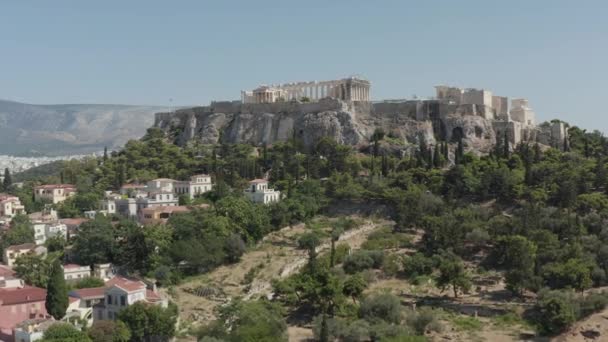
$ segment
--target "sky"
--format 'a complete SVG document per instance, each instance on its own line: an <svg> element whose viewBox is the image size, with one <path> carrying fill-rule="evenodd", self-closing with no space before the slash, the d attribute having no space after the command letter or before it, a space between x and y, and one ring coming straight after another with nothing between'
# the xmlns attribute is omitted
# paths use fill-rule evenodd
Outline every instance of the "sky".
<svg viewBox="0 0 608 342"><path fill-rule="evenodd" d="M590 130L597 129L608 133L608 109L604 103L608 90L608 0L573 1L551 0L474 1L404 0L329 0L283 1L190 0L169 1L141 0L120 1L44 0L20 1L0 0L0 98L37 104L85 103L143 104L180 106L208 104L211 100L239 99L241 90L272 83L335 79L359 74L372 82L372 100L434 96L434 85L442 84L488 89L497 95L528 98L540 121L559 118Z"/></svg>

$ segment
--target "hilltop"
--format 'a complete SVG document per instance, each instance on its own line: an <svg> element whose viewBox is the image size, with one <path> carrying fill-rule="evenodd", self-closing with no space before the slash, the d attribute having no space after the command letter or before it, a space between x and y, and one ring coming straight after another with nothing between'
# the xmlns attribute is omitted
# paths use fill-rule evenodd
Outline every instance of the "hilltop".
<svg viewBox="0 0 608 342"><path fill-rule="evenodd" d="M129 105L95 104L72 104L36 105L3 100L0 100L0 154L21 155L54 155L83 154L101 151L106 146L111 149L123 146L128 140L141 137L147 128L154 123L154 113L168 110L168 107Z"/></svg>

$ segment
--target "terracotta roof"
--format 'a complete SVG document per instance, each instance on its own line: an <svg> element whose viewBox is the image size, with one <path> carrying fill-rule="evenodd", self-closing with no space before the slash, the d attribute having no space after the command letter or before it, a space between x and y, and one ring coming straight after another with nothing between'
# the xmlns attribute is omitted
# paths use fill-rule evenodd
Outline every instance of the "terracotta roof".
<svg viewBox="0 0 608 342"><path fill-rule="evenodd" d="M268 181L269 180L261 179L256 179L252 180L248 183L252 184L267 183Z"/></svg>
<svg viewBox="0 0 608 342"><path fill-rule="evenodd" d="M4 306L34 302L45 301L46 299L46 290L41 288L27 286L22 288L14 288L0 289L0 301Z"/></svg>
<svg viewBox="0 0 608 342"><path fill-rule="evenodd" d="M162 299L159 294L149 289L147 289L146 292L146 300L152 302L159 301Z"/></svg>
<svg viewBox="0 0 608 342"><path fill-rule="evenodd" d="M3 265L0 265L0 277L6 278L9 277L14 277L15 273L12 269L7 266Z"/></svg>
<svg viewBox="0 0 608 342"><path fill-rule="evenodd" d="M5 249L11 251L27 250L31 250L35 248L36 246L36 244L32 243L24 243L26 244L14 245L10 246Z"/></svg>
<svg viewBox="0 0 608 342"><path fill-rule="evenodd" d="M58 189L62 188L67 189L75 189L76 187L75 185L69 184L48 184L44 185L36 186L35 189Z"/></svg>
<svg viewBox="0 0 608 342"><path fill-rule="evenodd" d="M7 194L1 193L0 194L0 202L9 201L19 201L19 198L15 196Z"/></svg>
<svg viewBox="0 0 608 342"><path fill-rule="evenodd" d="M156 178L158 179L154 179L150 181L162 181L171 182L175 182L175 180L174 179L166 178Z"/></svg>
<svg viewBox="0 0 608 342"><path fill-rule="evenodd" d="M106 282L106 287L116 286L128 292L136 291L138 290L145 289L146 285L142 281L135 279L131 279L124 277L120 276L116 276Z"/></svg>
<svg viewBox="0 0 608 342"><path fill-rule="evenodd" d="M106 287L105 286L103 287L87 288L74 290L70 292L70 295L74 297L87 300L88 299L100 299L104 297L104 292L105 294Z"/></svg>

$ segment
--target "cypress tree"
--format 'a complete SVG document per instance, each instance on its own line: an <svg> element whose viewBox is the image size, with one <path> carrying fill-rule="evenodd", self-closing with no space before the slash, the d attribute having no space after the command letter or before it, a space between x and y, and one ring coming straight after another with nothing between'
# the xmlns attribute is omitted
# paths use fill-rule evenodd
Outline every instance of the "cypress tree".
<svg viewBox="0 0 608 342"><path fill-rule="evenodd" d="M57 320L61 319L65 316L67 308L69 304L68 291L64 277L64 271L60 259L56 259L53 263L50 271L49 280L47 286L47 292L45 305L47 312Z"/></svg>
<svg viewBox="0 0 608 342"><path fill-rule="evenodd" d="M12 185L12 180L10 172L8 168L5 168L4 173L3 187L5 191L10 189L10 188Z"/></svg>
<svg viewBox="0 0 608 342"><path fill-rule="evenodd" d="M446 161L449 160L449 147L447 142L444 142L443 144L444 148L443 155L444 153L444 158Z"/></svg>
<svg viewBox="0 0 608 342"><path fill-rule="evenodd" d="M494 153L496 158L500 158L504 150L503 151L502 144L502 136L499 130L496 135L496 141Z"/></svg>
<svg viewBox="0 0 608 342"><path fill-rule="evenodd" d="M458 140L458 144L457 149L455 155L455 162L456 164L460 164L463 163L464 152L464 148L462 140L462 138L461 138Z"/></svg>
<svg viewBox="0 0 608 342"><path fill-rule="evenodd" d="M439 145L435 145L434 153L433 157L434 165L435 168L440 168L442 163Z"/></svg>
<svg viewBox="0 0 608 342"><path fill-rule="evenodd" d="M108 146L104 146L103 159L104 163L106 162L108 158L107 147Z"/></svg>
<svg viewBox="0 0 608 342"><path fill-rule="evenodd" d="M508 132L506 129L504 132L504 136L503 147L504 151L503 154L504 158L509 158L510 153L509 148L509 141Z"/></svg>

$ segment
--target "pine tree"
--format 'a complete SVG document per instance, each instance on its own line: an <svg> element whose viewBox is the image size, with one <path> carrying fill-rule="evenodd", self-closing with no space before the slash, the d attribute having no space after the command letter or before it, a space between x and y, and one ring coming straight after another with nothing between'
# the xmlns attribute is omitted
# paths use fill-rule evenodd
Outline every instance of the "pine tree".
<svg viewBox="0 0 608 342"><path fill-rule="evenodd" d="M47 286L47 293L45 305L47 312L57 320L62 319L65 315L69 304L68 291L64 277L64 271L60 259L56 259L51 268L49 279Z"/></svg>
<svg viewBox="0 0 608 342"><path fill-rule="evenodd" d="M3 187L5 191L9 190L12 185L12 180L10 172L8 168L5 168L4 173Z"/></svg>

